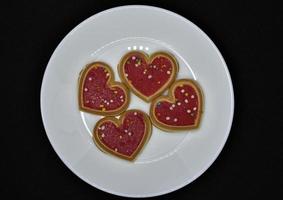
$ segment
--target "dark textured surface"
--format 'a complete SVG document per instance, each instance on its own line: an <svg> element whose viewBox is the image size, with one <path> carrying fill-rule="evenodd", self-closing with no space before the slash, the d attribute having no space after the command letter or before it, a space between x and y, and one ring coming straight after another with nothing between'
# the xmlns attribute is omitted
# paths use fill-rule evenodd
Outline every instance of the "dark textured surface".
<svg viewBox="0 0 283 200"><path fill-rule="evenodd" d="M282 139L283 129L283 111L282 78L283 70L282 41L283 31L282 6L271 1L259 2L261 1L176 1L115 1L105 0L97 1L93 0L85 1L10 1L0 6L0 19L1 25L0 40L2 81L1 87L4 111L2 115L2 128L0 136L1 156L1 183L0 192L1 196L34 199L94 199L98 197L113 199L119 198L100 191L83 182L70 171L60 160L49 143L43 127L40 112L40 90L43 74L48 61L53 51L66 34L81 21L100 11L120 5L133 4L147 4L162 7L173 11L189 19L206 32L219 48L225 59L231 73L235 92L235 115L232 130L224 149L214 164L199 178L191 184L177 191L161 197L165 199L177 198L196 199L220 198L239 199L243 197L250 198L274 198L276 194L282 196L283 174L283 143Z"/></svg>

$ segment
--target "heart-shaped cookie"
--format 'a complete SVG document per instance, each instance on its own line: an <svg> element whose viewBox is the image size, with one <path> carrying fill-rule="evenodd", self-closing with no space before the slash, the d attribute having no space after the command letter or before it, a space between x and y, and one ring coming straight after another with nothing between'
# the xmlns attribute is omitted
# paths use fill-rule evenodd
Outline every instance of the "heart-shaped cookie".
<svg viewBox="0 0 283 200"><path fill-rule="evenodd" d="M143 52L137 51L132 51L123 56L118 66L118 70L120 77L125 84L138 96L144 100L148 102L152 100L159 95L165 90L174 82L176 75L178 71L178 64L174 56L168 53L164 52L157 52L149 56Z"/></svg>
<svg viewBox="0 0 283 200"><path fill-rule="evenodd" d="M114 75L112 69L106 63L100 62L95 62L86 66L86 68L80 73L79 84L79 106L81 110L92 113L106 116L118 114L126 110L129 104L129 92L127 88L124 84L114 81Z"/></svg>
<svg viewBox="0 0 283 200"><path fill-rule="evenodd" d="M192 80L186 79L182 79L177 81L170 87L168 96L163 96L159 97L152 102L150 110L150 114L151 120L155 126L161 129L166 131L177 130L183 130L195 128L199 126L202 109L202 94L200 88L196 82Z"/></svg>
<svg viewBox="0 0 283 200"><path fill-rule="evenodd" d="M114 117L107 117L103 118L97 122L93 132L93 137L94 141L99 148L103 151L127 160L134 160L145 144L151 136L151 132L152 126L148 116L144 112L137 110L128 110L119 117L121 118L118 119Z"/></svg>

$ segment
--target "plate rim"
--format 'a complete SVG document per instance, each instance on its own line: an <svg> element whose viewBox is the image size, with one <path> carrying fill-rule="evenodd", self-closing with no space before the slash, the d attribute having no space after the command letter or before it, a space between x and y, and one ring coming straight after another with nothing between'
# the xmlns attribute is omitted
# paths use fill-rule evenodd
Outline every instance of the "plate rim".
<svg viewBox="0 0 283 200"><path fill-rule="evenodd" d="M46 135L53 149L60 159L67 167L71 171L79 178L91 186L108 193L119 196L126 197L134 197L138 198L147 197L153 197L167 194L182 188L196 180L199 177L213 164L220 154L225 145L231 130L233 121L234 113L234 105L235 103L233 85L231 76L226 63L220 51L210 37L196 25L192 22L186 18L172 11L162 8L154 6L144 5L126 5L124 6L113 7L102 11L90 16L77 25L70 31L67 33L57 46L53 52L45 68L40 91L40 107L42 120ZM228 79L231 102L229 121L226 132L225 137L223 137L222 142L219 146L215 154L209 163L202 169L191 178L188 179L181 184L166 190L148 194L139 194L131 195L122 192L112 191L104 187L100 186L93 182L89 181L87 177L85 177L75 170L68 161L64 159L64 156L59 153L54 146L50 137L47 130L47 124L43 112L43 97L44 87L46 84L46 76L48 67L52 61L54 57L69 36L78 29L85 24L101 15L107 14L109 12L126 9L137 8L155 10L171 15L180 19L184 21L194 27L212 46L221 60L224 67L225 73Z"/></svg>

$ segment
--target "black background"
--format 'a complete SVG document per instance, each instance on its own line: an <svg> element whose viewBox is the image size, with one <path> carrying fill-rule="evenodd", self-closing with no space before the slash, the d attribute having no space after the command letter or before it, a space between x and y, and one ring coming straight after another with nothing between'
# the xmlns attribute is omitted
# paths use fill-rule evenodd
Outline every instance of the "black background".
<svg viewBox="0 0 283 200"><path fill-rule="evenodd" d="M105 197L109 199L121 198L98 190L83 182L70 171L57 156L47 139L40 115L40 90L43 74L50 56L56 47L66 34L79 23L92 15L109 8L121 5L134 4L144 4L158 6L175 12L189 19L202 29L215 43L223 55L229 68L233 82L235 95L235 112L232 130L225 147L216 161L202 176L188 186L161 197L165 199L178 198L197 199L220 198L238 199L243 198L274 198L276 194L282 197L283 175L283 143L282 139L283 129L283 122L282 117L283 111L282 78L283 66L282 45L283 29L282 6L271 1L200 1L196 0L192 1L112 1L108 0L72 1L49 1L8 1L0 6L1 47L1 86L3 111L0 140L1 144L0 195L9 199L13 197L33 199L50 199L54 198L75 199L94 199L98 197Z"/></svg>

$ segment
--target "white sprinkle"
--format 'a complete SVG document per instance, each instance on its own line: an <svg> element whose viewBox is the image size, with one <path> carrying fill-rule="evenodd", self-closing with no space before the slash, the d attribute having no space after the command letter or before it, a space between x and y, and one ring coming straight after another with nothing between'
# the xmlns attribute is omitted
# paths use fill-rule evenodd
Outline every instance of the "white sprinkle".
<svg viewBox="0 0 283 200"><path fill-rule="evenodd" d="M174 118L174 122L177 122L179 120L176 118Z"/></svg>
<svg viewBox="0 0 283 200"><path fill-rule="evenodd" d="M121 99L124 97L121 95L120 98Z"/></svg>
<svg viewBox="0 0 283 200"><path fill-rule="evenodd" d="M124 132L127 133L129 131L125 129Z"/></svg>
<svg viewBox="0 0 283 200"><path fill-rule="evenodd" d="M193 95L191 95L191 98L194 99L196 97Z"/></svg>
<svg viewBox="0 0 283 200"><path fill-rule="evenodd" d="M175 106L175 104L172 104L173 109Z"/></svg>
<svg viewBox="0 0 283 200"><path fill-rule="evenodd" d="M148 75L148 79L151 79L152 77L152 75Z"/></svg>
<svg viewBox="0 0 283 200"><path fill-rule="evenodd" d="M181 93L184 93L186 91L183 89L182 88Z"/></svg>
<svg viewBox="0 0 283 200"><path fill-rule="evenodd" d="M173 110L173 107L169 107L170 110Z"/></svg>
<svg viewBox="0 0 283 200"><path fill-rule="evenodd" d="M113 101L114 100L110 99L110 102L113 103Z"/></svg>
<svg viewBox="0 0 283 200"><path fill-rule="evenodd" d="M125 100L121 99L121 103L122 102Z"/></svg>
<svg viewBox="0 0 283 200"><path fill-rule="evenodd" d="M84 91L87 92L88 90L88 88L84 88Z"/></svg>
<svg viewBox="0 0 283 200"><path fill-rule="evenodd" d="M181 102L178 102L177 105L180 106L181 104Z"/></svg>
<svg viewBox="0 0 283 200"><path fill-rule="evenodd" d="M137 58L134 56L132 56L132 60L135 60Z"/></svg>
<svg viewBox="0 0 283 200"><path fill-rule="evenodd" d="M120 134L119 138L122 139L122 136Z"/></svg>
<svg viewBox="0 0 283 200"><path fill-rule="evenodd" d="M92 77L89 77L88 80L91 81L92 79Z"/></svg>
<svg viewBox="0 0 283 200"><path fill-rule="evenodd" d="M189 109L188 108L187 113L191 113L191 110Z"/></svg>
<svg viewBox="0 0 283 200"><path fill-rule="evenodd" d="M170 120L170 117L166 117L166 120Z"/></svg>
<svg viewBox="0 0 283 200"><path fill-rule="evenodd" d="M101 130L104 130L105 128L104 124L102 127L101 125Z"/></svg>
<svg viewBox="0 0 283 200"><path fill-rule="evenodd" d="M194 111L197 110L197 107L194 107L193 109Z"/></svg>
<svg viewBox="0 0 283 200"><path fill-rule="evenodd" d="M111 74L107 73L106 76L107 77Z"/></svg>
<svg viewBox="0 0 283 200"><path fill-rule="evenodd" d="M140 65L136 64L135 63L135 67L138 67Z"/></svg>
<svg viewBox="0 0 283 200"><path fill-rule="evenodd" d="M105 103L108 105L109 105L109 102Z"/></svg>
<svg viewBox="0 0 283 200"><path fill-rule="evenodd" d="M156 65L153 65L153 68L156 68Z"/></svg>
<svg viewBox="0 0 283 200"><path fill-rule="evenodd" d="M172 72L168 71L167 70L167 74L170 74Z"/></svg>
<svg viewBox="0 0 283 200"><path fill-rule="evenodd" d="M103 134L100 136L103 138L106 136Z"/></svg>
<svg viewBox="0 0 283 200"><path fill-rule="evenodd" d="M188 103L188 100L187 99L183 100L186 102L184 103Z"/></svg>
<svg viewBox="0 0 283 200"><path fill-rule="evenodd" d="M104 100L104 103L107 103L107 100Z"/></svg>
<svg viewBox="0 0 283 200"><path fill-rule="evenodd" d="M146 71L144 69L143 74L146 74Z"/></svg>
<svg viewBox="0 0 283 200"><path fill-rule="evenodd" d="M130 132L127 134L130 136L133 134Z"/></svg>
<svg viewBox="0 0 283 200"><path fill-rule="evenodd" d="M134 115L137 115L137 112L134 112Z"/></svg>
<svg viewBox="0 0 283 200"><path fill-rule="evenodd" d="M162 82L159 81L156 83L160 84Z"/></svg>
<svg viewBox="0 0 283 200"><path fill-rule="evenodd" d="M116 153L118 150L116 147L115 149Z"/></svg>
<svg viewBox="0 0 283 200"><path fill-rule="evenodd" d="M89 100L86 100L86 103L89 103Z"/></svg>

